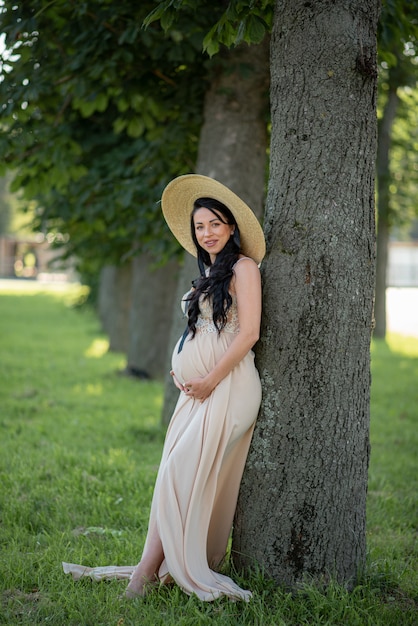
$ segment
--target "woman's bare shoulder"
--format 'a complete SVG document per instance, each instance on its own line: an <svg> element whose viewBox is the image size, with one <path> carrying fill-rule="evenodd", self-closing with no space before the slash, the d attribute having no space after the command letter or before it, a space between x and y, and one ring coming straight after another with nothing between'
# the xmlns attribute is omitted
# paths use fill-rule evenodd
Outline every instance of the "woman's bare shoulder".
<svg viewBox="0 0 418 626"><path fill-rule="evenodd" d="M244 256L241 256L236 262L232 268L235 273L238 271L241 272L241 267L245 272L246 270L247 272L250 267L254 272L255 268L258 272L259 271L259 267L255 261L252 258Z"/></svg>
<svg viewBox="0 0 418 626"><path fill-rule="evenodd" d="M235 295L236 295L238 284L245 286L247 284L256 284L258 285L261 279L259 267L255 261L249 257L241 256L233 267L233 275L230 286L230 292Z"/></svg>

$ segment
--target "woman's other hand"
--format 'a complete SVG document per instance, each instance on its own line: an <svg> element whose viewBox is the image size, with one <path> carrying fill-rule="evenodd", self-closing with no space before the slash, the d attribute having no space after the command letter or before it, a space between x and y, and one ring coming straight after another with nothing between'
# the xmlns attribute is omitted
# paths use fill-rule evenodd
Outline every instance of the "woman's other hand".
<svg viewBox="0 0 418 626"><path fill-rule="evenodd" d="M179 390L184 392L185 390L185 389L184 385L181 384L176 377L174 371L172 370L171 369L170 374L171 375L175 385Z"/></svg>

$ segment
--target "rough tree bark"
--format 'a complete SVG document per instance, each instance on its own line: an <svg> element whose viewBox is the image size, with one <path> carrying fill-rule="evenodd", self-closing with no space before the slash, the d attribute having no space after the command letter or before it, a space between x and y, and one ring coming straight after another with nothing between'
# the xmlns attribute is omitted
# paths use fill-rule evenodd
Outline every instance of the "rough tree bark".
<svg viewBox="0 0 418 626"><path fill-rule="evenodd" d="M263 206L266 172L268 99L269 77L269 47L267 38L260 45L250 47L242 45L231 51L224 51L214 63L212 82L205 99L204 120L199 140L199 148L196 172L216 179L225 184L243 198L260 218ZM185 320L180 313L180 300L184 293L190 289L191 281L198 273L196 259L187 253L179 282L175 304L169 348L168 363L170 362L172 349L185 327ZM178 397L178 392L172 383L171 376L167 375L165 389L165 397L162 417L163 423L168 423ZM167 371L171 368L167 364Z"/></svg>
<svg viewBox="0 0 418 626"><path fill-rule="evenodd" d="M386 286L388 258L388 249L390 230L390 199L389 186L391 177L390 170L390 153L392 129L399 103L397 74L397 68L390 68L388 81L389 89L383 115L379 123L378 132L377 171L378 205L377 234L376 278L375 293L375 322L374 337L385 338L386 334Z"/></svg>
<svg viewBox="0 0 418 626"><path fill-rule="evenodd" d="M262 405L243 479L234 527L233 552L236 565L250 567L257 563L269 577L291 587L306 576L324 581L330 576L350 586L365 560L365 511L369 449L369 347L371 334L375 251L374 218L374 172L376 137L376 34L379 0L316 0L277 0L271 47L271 94L272 128L270 176L265 222L268 255L262 265L264 302L262 332L256 355L263 386Z"/></svg>

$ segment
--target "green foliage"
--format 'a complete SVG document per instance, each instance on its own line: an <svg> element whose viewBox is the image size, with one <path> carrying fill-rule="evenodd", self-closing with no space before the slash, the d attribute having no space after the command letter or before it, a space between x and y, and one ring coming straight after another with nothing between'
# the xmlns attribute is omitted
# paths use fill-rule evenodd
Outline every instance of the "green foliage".
<svg viewBox="0 0 418 626"><path fill-rule="evenodd" d="M391 175L389 186L390 209L389 218L391 225L406 227L410 225L414 217L418 216L418 83L414 88L407 86L397 88L399 98L398 115L393 126L391 152L391 161L390 165Z"/></svg>
<svg viewBox="0 0 418 626"><path fill-rule="evenodd" d="M386 0L383 4L381 18L379 24L379 84L378 105L379 127L385 111L385 107L389 93L397 94L397 109L391 135L390 156L390 175L388 180L380 181L388 185L388 206L384 209L389 226L410 224L411 220L418 214L418 98L418 5L408 0Z"/></svg>
<svg viewBox="0 0 418 626"><path fill-rule="evenodd" d="M182 25L188 36L177 33L164 34L157 26L145 31L140 25L152 4L126 0L118 4L92 0L81 3L59 1L43 4L40 10L38 2L4 2L2 25L9 51L4 52L0 88L0 98L3 103L0 144L5 166L17 170L13 188L22 188L27 198L38 200L39 208L35 227L45 230L65 230L70 236L68 253L75 253L82 259L96 258L102 262L118 262L138 244L158 254L173 254L173 245L161 218L158 203L162 189L171 177L194 169L205 86L205 64L200 52L201 43L197 25L185 20Z"/></svg>
<svg viewBox="0 0 418 626"><path fill-rule="evenodd" d="M208 31L203 40L203 49L210 57L218 53L222 44L229 47L245 42L249 44L256 44L261 42L266 34L271 28L273 18L274 2L270 0L232 0L225 4L226 8L218 16L214 15L214 9L219 11L219 6L215 8L212 3L202 0L198 3L187 0L164 0L144 19L144 23L147 27L154 22L159 21L163 29L167 30L173 26L181 13L188 13L192 10L206 13L209 7L210 17L207 23Z"/></svg>
<svg viewBox="0 0 418 626"><path fill-rule="evenodd" d="M234 603L223 600L207 603L186 596L175 586L158 590L142 601L127 602L122 598L126 584L121 581L98 583L86 580L75 582L61 571L61 560L89 565L134 564L139 559L146 532L150 503L164 435L159 425L162 396L161 384L136 381L116 374L124 365L123 355L107 352L107 344L90 309L73 306L86 292L77 286L47 288L35 282L16 288L13 282L0 285L1 340L0 345L1 406L0 429L0 506L1 514L0 623L11 625L62 624L69 626L107 626L111 624L176 626L201 624L289 626L308 624L335 626L411 626L417 622L418 560L416 541L418 477L416 471L417 436L416 383L418 372L418 339L391 336L388 343L374 342L372 350L372 407L370 487L368 505L369 562L364 578L351 594L332 582L325 590L308 582L292 594L268 580L258 571L245 578L234 572L240 584L255 591L251 603Z"/></svg>
<svg viewBox="0 0 418 626"><path fill-rule="evenodd" d="M399 62L402 51L411 58L416 55L410 52L410 46L416 47L418 36L418 8L417 3L410 0L383 0L381 13L378 27L379 57L380 63L384 63L386 67L396 66Z"/></svg>

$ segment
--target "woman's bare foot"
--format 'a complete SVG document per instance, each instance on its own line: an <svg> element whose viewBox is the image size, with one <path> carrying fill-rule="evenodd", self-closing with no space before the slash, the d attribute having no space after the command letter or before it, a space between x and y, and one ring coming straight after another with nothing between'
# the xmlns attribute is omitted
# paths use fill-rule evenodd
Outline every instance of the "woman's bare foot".
<svg viewBox="0 0 418 626"><path fill-rule="evenodd" d="M125 596L129 599L134 599L138 597L143 597L149 593L154 588L159 585L159 580L157 575L148 576L143 572L139 566L137 566L133 573L130 581L126 589Z"/></svg>

